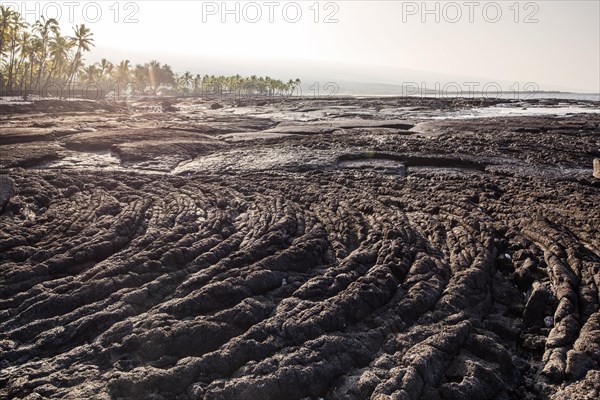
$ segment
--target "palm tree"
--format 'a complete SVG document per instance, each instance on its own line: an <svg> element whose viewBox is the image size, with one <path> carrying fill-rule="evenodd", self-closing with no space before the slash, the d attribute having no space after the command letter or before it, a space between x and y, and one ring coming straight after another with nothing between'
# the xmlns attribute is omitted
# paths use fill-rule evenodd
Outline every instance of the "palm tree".
<svg viewBox="0 0 600 400"><path fill-rule="evenodd" d="M105 76L109 79L111 79L114 74L115 68L115 67L114 63L110 62L109 62L107 66L107 68L105 72Z"/></svg>
<svg viewBox="0 0 600 400"><path fill-rule="evenodd" d="M17 63L17 70L20 71L24 69L20 74L20 79L19 86L22 90L30 65L26 60L33 51L35 51L34 42L29 32L26 31L21 34L19 46L20 50L19 55L19 59Z"/></svg>
<svg viewBox="0 0 600 400"><path fill-rule="evenodd" d="M92 39L93 34L91 33L90 29L85 26L85 24L81 24L73 28L75 36L71 37L77 47L77 51L72 63L69 75L67 82L71 84L75 74L75 65L81 61L82 55L82 51L90 51L90 46L94 46L94 39Z"/></svg>
<svg viewBox="0 0 600 400"><path fill-rule="evenodd" d="M129 74L130 72L130 61L128 60L122 60L117 66L115 71L114 74L115 79L119 82L124 83L122 82L127 82L130 76Z"/></svg>
<svg viewBox="0 0 600 400"><path fill-rule="evenodd" d="M158 90L163 84L171 86L171 88L177 84L177 80L175 79L175 75L172 70L170 66L166 64L162 65L156 60L151 60L147 65L148 69L148 73L150 80L150 85L155 96L158 92Z"/></svg>
<svg viewBox="0 0 600 400"><path fill-rule="evenodd" d="M90 65L86 67L85 67L82 73L82 79L84 83L97 83L98 80L101 75L101 72L99 68L95 65Z"/></svg>
<svg viewBox="0 0 600 400"><path fill-rule="evenodd" d="M5 6L0 4L0 58L4 52L4 46L8 37L15 12L9 8Z"/></svg>
<svg viewBox="0 0 600 400"><path fill-rule="evenodd" d="M18 52L20 48L22 31L28 27L28 25L25 21L21 19L18 13L13 12L10 17L5 41L8 44L7 49L10 55L9 57L8 70L8 87L12 89L14 81L16 58Z"/></svg>
<svg viewBox="0 0 600 400"><path fill-rule="evenodd" d="M189 92L189 87L192 83L193 85L194 79L192 73L188 71L187 71L179 78L179 82L182 87L183 87L184 91Z"/></svg>
<svg viewBox="0 0 600 400"><path fill-rule="evenodd" d="M297 88L301 85L301 80L298 78L297 77L293 83L291 91L293 92Z"/></svg>
<svg viewBox="0 0 600 400"><path fill-rule="evenodd" d="M103 76L108 72L111 73L113 67L111 62L104 58L102 59L101 59L100 63L97 64L100 69L100 75Z"/></svg>
<svg viewBox="0 0 600 400"><path fill-rule="evenodd" d="M148 83L149 78L148 73L148 68L145 66L138 63L133 71L133 76L137 90L143 93L145 90Z"/></svg>
<svg viewBox="0 0 600 400"><path fill-rule="evenodd" d="M48 46L49 36L51 32L56 35L60 30L58 23L54 18L47 19L43 16L41 16L40 20L36 21L34 28L34 32L38 34L41 41L40 47L41 53L39 59L39 64L38 73L36 81L36 86L39 88L44 70L44 67L47 60L48 51Z"/></svg>
<svg viewBox="0 0 600 400"><path fill-rule="evenodd" d="M64 37L57 33L49 44L49 54L52 60L52 65L46 81L47 86L51 80L55 75L56 71L63 69L67 66L71 49L74 47L75 43L71 38ZM72 62L70 70L74 67Z"/></svg>
<svg viewBox="0 0 600 400"><path fill-rule="evenodd" d="M154 95L156 95L161 83L159 78L161 78L160 73L161 64L157 60L152 60L146 65L148 69L148 74L150 81L150 85L152 89Z"/></svg>
<svg viewBox="0 0 600 400"><path fill-rule="evenodd" d="M86 66L82 59L80 59L78 60L75 61L74 69L73 67L74 72L73 76L76 77L82 76L85 70ZM66 72L65 70L65 76L69 73L68 69Z"/></svg>
<svg viewBox="0 0 600 400"><path fill-rule="evenodd" d="M200 74L196 74L193 81L193 93L196 94L197 94L199 88L201 88L202 84L202 78Z"/></svg>
<svg viewBox="0 0 600 400"><path fill-rule="evenodd" d="M25 76L29 71L29 83L28 87L31 89L34 84L34 77L36 56L41 53L41 48L42 44L40 39L26 32L22 37L21 52L21 57L28 60L26 63L26 69L22 77L22 82L24 82ZM21 83L21 88L23 85Z"/></svg>
<svg viewBox="0 0 600 400"><path fill-rule="evenodd" d="M120 97L121 90L124 88L125 84L129 82L130 78L130 60L122 60L116 68L113 75L115 80L117 84L117 97Z"/></svg>
<svg viewBox="0 0 600 400"><path fill-rule="evenodd" d="M12 18L14 11L4 5L0 4L0 56L4 50L4 44L9 31Z"/></svg>
<svg viewBox="0 0 600 400"><path fill-rule="evenodd" d="M161 69L160 76L161 74L161 81L166 84L172 86L176 84L175 75L170 66L166 64L164 64Z"/></svg>

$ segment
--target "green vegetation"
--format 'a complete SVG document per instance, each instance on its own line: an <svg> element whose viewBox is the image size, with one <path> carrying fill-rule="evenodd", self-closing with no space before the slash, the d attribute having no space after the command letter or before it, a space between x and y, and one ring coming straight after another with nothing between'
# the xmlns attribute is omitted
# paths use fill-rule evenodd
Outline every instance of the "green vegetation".
<svg viewBox="0 0 600 400"><path fill-rule="evenodd" d="M131 65L128 59L115 64L105 59L93 65L85 65L84 56L94 45L93 33L84 24L75 26L71 36L63 35L56 20L42 17L33 25L26 22L18 13L0 4L0 94L22 95L27 93L31 94L63 96L67 93L72 94L92 91L103 96L111 93L118 97L135 94L174 95L261 95L265 96L290 95L301 84L299 79L283 81L269 77L258 77L254 75L248 77L236 76L195 75L188 71L180 75L176 74L169 65L153 60L145 64Z"/></svg>

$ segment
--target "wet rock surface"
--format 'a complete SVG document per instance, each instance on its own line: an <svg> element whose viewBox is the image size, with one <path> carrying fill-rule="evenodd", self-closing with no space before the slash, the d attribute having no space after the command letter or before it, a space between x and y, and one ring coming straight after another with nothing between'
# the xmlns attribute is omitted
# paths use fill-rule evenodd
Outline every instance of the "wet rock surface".
<svg viewBox="0 0 600 400"><path fill-rule="evenodd" d="M474 107L503 106L523 107L523 103L493 100L395 99L352 99L220 100L198 99L147 100L116 106L86 104L83 110L55 104L52 112L22 105L1 117L0 130L2 201L0 244L0 399L72 398L223 399L474 399L597 398L600 386L600 183L592 175L592 159L600 157L600 114L443 119L445 115ZM527 106L559 107L558 101L528 101ZM597 110L597 103L576 104Z"/></svg>

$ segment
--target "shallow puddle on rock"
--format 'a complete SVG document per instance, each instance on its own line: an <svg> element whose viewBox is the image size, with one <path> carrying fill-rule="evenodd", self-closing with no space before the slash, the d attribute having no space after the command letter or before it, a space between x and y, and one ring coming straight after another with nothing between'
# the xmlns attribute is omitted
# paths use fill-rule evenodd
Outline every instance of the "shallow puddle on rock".
<svg viewBox="0 0 600 400"><path fill-rule="evenodd" d="M110 151L98 151L94 152L75 152L60 160L52 161L41 165L40 168L74 168L78 167L95 168L121 168L121 163L120 158L114 153Z"/></svg>
<svg viewBox="0 0 600 400"><path fill-rule="evenodd" d="M406 169L405 165L394 160L377 158L371 158L367 159L347 160L338 161L338 168L343 169L348 169L364 171L372 171L388 175L398 175L404 177L406 174Z"/></svg>
<svg viewBox="0 0 600 400"><path fill-rule="evenodd" d="M48 169L71 169L94 170L110 171L129 172L142 174L161 175L167 174L171 171L170 163L163 160L131 162L122 162L117 153L109 151L97 151L93 152L74 152L66 157L61 159L43 163L33 168L41 170Z"/></svg>
<svg viewBox="0 0 600 400"><path fill-rule="evenodd" d="M408 168L408 174L410 175L419 173L424 174L440 174L456 176L459 175L469 174L481 172L475 169L464 167L450 167L428 166L412 166Z"/></svg>

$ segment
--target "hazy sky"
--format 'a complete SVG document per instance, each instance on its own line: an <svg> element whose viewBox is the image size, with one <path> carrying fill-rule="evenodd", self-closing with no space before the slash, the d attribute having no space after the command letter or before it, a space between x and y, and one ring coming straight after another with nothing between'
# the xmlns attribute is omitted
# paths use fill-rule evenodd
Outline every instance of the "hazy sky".
<svg viewBox="0 0 600 400"><path fill-rule="evenodd" d="M36 3L52 17L61 9L61 24L69 33L71 24L84 22L92 28L96 42L94 52L86 56L89 61L96 61L103 57L116 61L124 57L135 63L154 59L171 64L175 71L190 70L195 73L229 73L235 71L286 77L327 75L327 79L354 80L385 83L400 83L421 78L418 73L409 74L406 70L427 71L422 80L449 79L476 80L482 84L493 80L535 82L543 89L554 89L600 92L600 0L564 1L560 0L524 1L489 1L424 2L396 1L255 1L204 2L200 1L119 1L82 2L69 5L67 1L27 2L28 9L33 10ZM225 7L233 12L225 15ZM72 10L73 23L68 20Z"/></svg>

